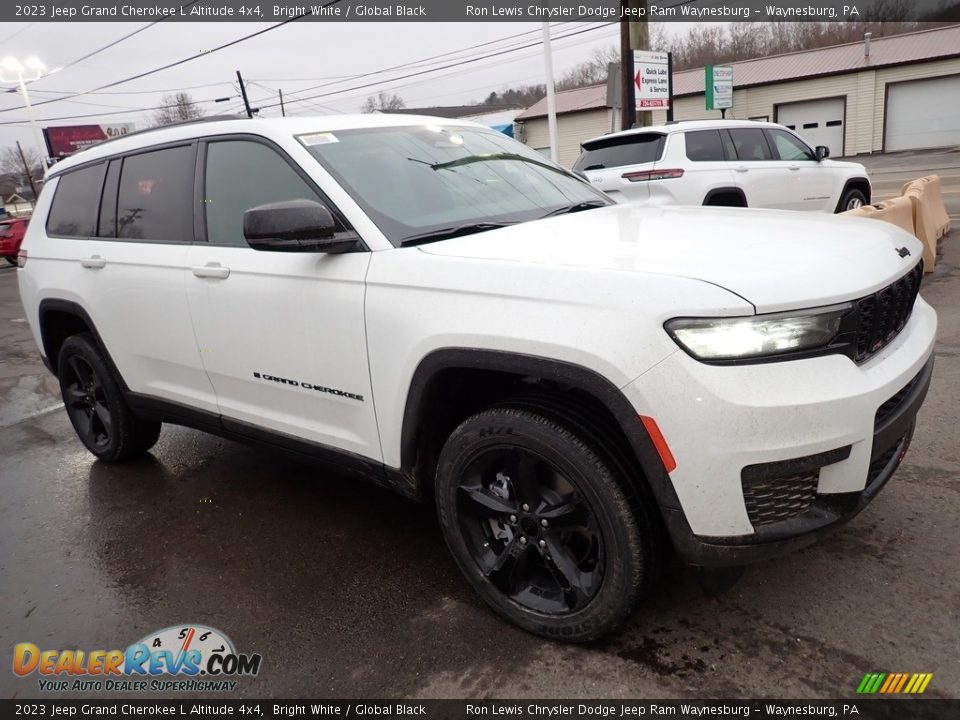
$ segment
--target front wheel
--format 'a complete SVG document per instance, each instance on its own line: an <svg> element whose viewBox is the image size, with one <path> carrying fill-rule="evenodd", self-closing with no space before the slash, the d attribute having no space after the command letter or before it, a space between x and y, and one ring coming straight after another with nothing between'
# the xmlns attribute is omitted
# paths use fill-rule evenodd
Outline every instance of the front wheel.
<svg viewBox="0 0 960 720"><path fill-rule="evenodd" d="M627 493L613 469L585 440L563 425L525 409L494 408L470 417L451 434L440 455L435 491L440 521L448 547L471 585L490 606L518 626L542 636L576 642L590 641L614 630L629 616L649 575L660 565L648 515L633 508Z"/></svg>
<svg viewBox="0 0 960 720"><path fill-rule="evenodd" d="M863 192L857 189L850 189L844 194L840 204L840 212L843 212L859 208L867 204L867 199Z"/></svg>
<svg viewBox="0 0 960 720"><path fill-rule="evenodd" d="M142 454L157 442L162 423L142 420L135 417L124 399L119 383L111 371L92 336L88 334L70 336L62 345L58 359L58 373L62 396L69 418L79 438L91 453L101 460L109 462L125 460Z"/></svg>

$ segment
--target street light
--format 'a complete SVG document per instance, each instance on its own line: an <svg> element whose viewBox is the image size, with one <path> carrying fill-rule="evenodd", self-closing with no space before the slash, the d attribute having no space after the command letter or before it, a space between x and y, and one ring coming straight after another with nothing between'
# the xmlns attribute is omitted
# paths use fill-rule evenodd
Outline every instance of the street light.
<svg viewBox="0 0 960 720"><path fill-rule="evenodd" d="M31 57L22 62L16 58L7 56L0 61L0 82L18 84L23 97L39 154L44 167L48 167L46 150L41 140L41 135L34 116L26 85L29 82L34 82L42 77L46 68L45 64L36 57ZM10 72L10 80L4 75Z"/></svg>

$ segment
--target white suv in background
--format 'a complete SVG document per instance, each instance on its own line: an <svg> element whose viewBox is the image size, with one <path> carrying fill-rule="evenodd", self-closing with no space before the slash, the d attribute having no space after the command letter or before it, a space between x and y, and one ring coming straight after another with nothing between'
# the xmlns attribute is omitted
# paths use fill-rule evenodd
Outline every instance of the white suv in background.
<svg viewBox="0 0 960 720"><path fill-rule="evenodd" d="M723 120L719 121L683 121L613 133L584 142L581 154L573 169L619 202L640 202L652 205L701 205L802 210L833 213L855 208L870 202L871 186L864 166L857 163L828 160L829 150L822 145L813 150L797 135L784 126L767 122Z"/></svg>
<svg viewBox="0 0 960 720"><path fill-rule="evenodd" d="M555 638L585 642L620 625L655 581L670 546L699 567L740 565L802 547L856 515L890 479L906 452L932 373L937 314L920 296L921 242L892 224L823 215L710 208L652 208L619 204L526 146L473 123L415 116L371 114L360 116L211 120L123 135L64 160L50 169L20 253L18 279L23 306L43 358L60 383L66 411L81 441L102 463L129 460L147 452L168 422L287 451L435 505L444 537L464 576L490 606L525 629Z"/></svg>

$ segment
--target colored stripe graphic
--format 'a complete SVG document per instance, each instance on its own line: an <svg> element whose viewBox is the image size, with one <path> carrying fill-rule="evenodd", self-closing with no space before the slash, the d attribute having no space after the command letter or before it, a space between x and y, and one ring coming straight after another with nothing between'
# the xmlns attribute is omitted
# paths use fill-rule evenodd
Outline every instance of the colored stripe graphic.
<svg viewBox="0 0 960 720"><path fill-rule="evenodd" d="M856 689L856 694L897 694L901 693L908 694L920 694L924 692L932 679L932 673L866 673Z"/></svg>

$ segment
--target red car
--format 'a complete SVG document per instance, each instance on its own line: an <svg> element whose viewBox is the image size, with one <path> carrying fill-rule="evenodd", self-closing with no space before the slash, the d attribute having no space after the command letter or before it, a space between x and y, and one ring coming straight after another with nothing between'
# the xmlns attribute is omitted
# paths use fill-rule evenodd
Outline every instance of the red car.
<svg viewBox="0 0 960 720"><path fill-rule="evenodd" d="M24 217L13 217L0 219L0 256L4 257L10 264L17 265L17 256L30 219L29 215Z"/></svg>

